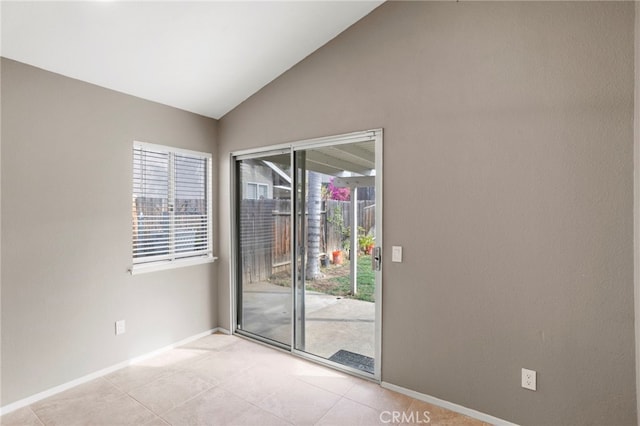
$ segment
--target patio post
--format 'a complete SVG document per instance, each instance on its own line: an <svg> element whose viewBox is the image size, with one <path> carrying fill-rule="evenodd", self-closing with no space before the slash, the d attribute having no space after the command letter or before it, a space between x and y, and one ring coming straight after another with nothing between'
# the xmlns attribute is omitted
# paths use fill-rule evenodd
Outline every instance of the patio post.
<svg viewBox="0 0 640 426"><path fill-rule="evenodd" d="M351 291L352 295L357 294L357 269L358 247L358 195L357 186L351 186L351 222L350 265L350 277Z"/></svg>

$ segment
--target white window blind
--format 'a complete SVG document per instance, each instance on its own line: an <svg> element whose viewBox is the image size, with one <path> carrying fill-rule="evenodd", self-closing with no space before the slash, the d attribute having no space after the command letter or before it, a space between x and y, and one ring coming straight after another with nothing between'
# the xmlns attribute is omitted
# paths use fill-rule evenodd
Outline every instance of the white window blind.
<svg viewBox="0 0 640 426"><path fill-rule="evenodd" d="M200 259L207 261L213 260L211 225L212 221L211 186L211 173L212 162L210 154L181 150L164 146L135 142L133 148L133 192L132 213L133 239L132 243L133 272L141 268L159 264L179 266L181 261L190 261Z"/></svg>

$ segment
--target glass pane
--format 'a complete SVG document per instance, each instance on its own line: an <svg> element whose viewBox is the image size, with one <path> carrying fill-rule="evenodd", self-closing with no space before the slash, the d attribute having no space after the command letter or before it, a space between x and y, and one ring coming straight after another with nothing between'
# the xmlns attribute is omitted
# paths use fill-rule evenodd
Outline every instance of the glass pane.
<svg viewBox="0 0 640 426"><path fill-rule="evenodd" d="M296 281L296 313L295 348L363 372L374 374L375 352L375 273L372 269L371 253L375 240L375 142L361 142L309 149L296 152L296 182L298 186L296 205L303 214L298 215L297 229L300 241L297 245L298 277Z"/></svg>
<svg viewBox="0 0 640 426"><path fill-rule="evenodd" d="M292 305L291 272L292 259L291 248L291 197L290 156L286 155L276 155L237 161L236 166L238 195L238 297L239 301L238 318L238 329L287 345L291 343L291 313Z"/></svg>
<svg viewBox="0 0 640 426"><path fill-rule="evenodd" d="M258 198L260 199L264 199L268 198L268 192L269 188L268 185L262 184L261 183L258 187Z"/></svg>

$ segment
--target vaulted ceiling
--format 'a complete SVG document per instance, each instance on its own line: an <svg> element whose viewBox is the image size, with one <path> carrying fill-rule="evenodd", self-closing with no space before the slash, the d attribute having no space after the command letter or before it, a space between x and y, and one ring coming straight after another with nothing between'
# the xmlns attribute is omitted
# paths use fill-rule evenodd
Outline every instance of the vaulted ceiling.
<svg viewBox="0 0 640 426"><path fill-rule="evenodd" d="M306 1L288 2L266 1L253 2L237 1L222 2L217 1L181 2L151 1L140 2L124 1L63 2L1 1L1 56L101 86L210 117L219 118L377 7L383 1Z"/></svg>

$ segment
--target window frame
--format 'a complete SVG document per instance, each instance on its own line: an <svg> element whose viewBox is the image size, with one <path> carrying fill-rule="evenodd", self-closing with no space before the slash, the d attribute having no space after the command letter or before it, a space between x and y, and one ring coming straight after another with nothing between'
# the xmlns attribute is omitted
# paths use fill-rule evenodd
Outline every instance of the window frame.
<svg viewBox="0 0 640 426"><path fill-rule="evenodd" d="M213 190L212 186L213 176L213 155L209 153L138 141L133 141L131 152L131 163L132 167L130 183L131 187L132 214L131 233L131 265L128 270L131 275L142 273L171 269L214 262L218 258L213 255ZM135 198L134 190L135 182L133 166L135 160L134 156L136 149L152 151L168 154L169 158L168 184L169 192L170 217L175 218L176 181L175 156L180 155L193 157L205 160L205 190L207 217L207 234L206 248L202 255L179 257L179 253L174 248L170 253L172 257L168 259L151 259L147 261L135 261L134 254L135 239L133 218ZM175 241L176 235L173 223L170 227L170 239Z"/></svg>

